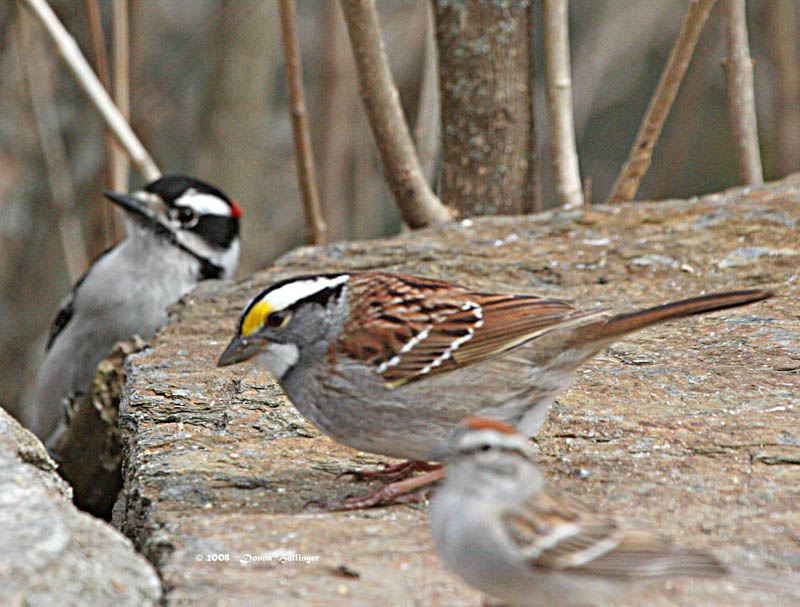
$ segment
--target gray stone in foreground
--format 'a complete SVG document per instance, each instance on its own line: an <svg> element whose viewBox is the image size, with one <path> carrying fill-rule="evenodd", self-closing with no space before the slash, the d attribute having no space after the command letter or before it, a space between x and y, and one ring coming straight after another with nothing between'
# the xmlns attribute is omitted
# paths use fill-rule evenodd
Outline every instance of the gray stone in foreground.
<svg viewBox="0 0 800 607"><path fill-rule="evenodd" d="M0 408L0 603L6 607L71 606L128 606L145 607L158 604L161 592L160 582L151 565L133 549L130 541L107 524L77 510L71 502L71 489L55 472L55 465L39 441Z"/></svg>

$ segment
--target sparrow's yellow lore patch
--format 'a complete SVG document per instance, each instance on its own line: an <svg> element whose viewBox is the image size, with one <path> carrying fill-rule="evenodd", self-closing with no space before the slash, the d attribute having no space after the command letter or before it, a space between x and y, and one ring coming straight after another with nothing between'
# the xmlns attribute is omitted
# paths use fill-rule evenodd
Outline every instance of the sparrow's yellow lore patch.
<svg viewBox="0 0 800 607"><path fill-rule="evenodd" d="M243 320L241 330L241 337L248 337L260 328L267 316L274 311L272 306L264 301L260 301L251 308Z"/></svg>

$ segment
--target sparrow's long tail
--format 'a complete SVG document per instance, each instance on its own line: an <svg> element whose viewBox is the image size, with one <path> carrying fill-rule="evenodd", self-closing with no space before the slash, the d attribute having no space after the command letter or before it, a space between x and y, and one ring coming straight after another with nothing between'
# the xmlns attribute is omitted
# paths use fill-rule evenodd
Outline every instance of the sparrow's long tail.
<svg viewBox="0 0 800 607"><path fill-rule="evenodd" d="M578 315L529 342L526 353L531 363L538 369L536 391L532 399L537 405L523 411L521 417L505 419L515 425L524 433L532 435L536 432L544 419L545 407L565 388L571 383L576 368L606 347L627 334L657 323L693 315L745 305L772 297L774 293L764 290L743 290L702 296L674 302L630 313L616 314L606 311Z"/></svg>
<svg viewBox="0 0 800 607"><path fill-rule="evenodd" d="M764 290L754 289L710 294L678 301L630 313L616 315L610 318L604 323L597 326L596 338L602 340L616 338L654 324L674 319L740 306L767 299L773 296L772 292Z"/></svg>
<svg viewBox="0 0 800 607"><path fill-rule="evenodd" d="M560 363L565 368L575 367L604 348L627 334L658 323L689 316L745 305L772 297L774 293L764 290L743 290L705 295L678 301L634 312L610 315L606 313L586 317L582 322L572 323L571 328L566 328L565 324L539 339L540 344L546 340L552 340L553 346L549 348L539 348L537 363L547 365L555 353L570 351L573 353Z"/></svg>

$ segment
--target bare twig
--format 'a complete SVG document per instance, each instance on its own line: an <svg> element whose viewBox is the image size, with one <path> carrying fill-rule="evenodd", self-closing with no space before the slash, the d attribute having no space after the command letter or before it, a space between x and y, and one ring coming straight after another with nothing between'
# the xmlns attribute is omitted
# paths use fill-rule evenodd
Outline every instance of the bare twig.
<svg viewBox="0 0 800 607"><path fill-rule="evenodd" d="M541 179L540 156L538 146L538 133L537 129L535 96L536 86L536 63L535 58L539 35L537 33L539 29L536 25L538 7L535 2L531 2L528 7L528 21L530 34L528 41L529 47L527 51L529 59L528 64L527 85L529 98L528 105L530 109L529 132L529 152L530 194L531 202L530 211L537 212L543 209L541 190Z"/></svg>
<svg viewBox="0 0 800 607"><path fill-rule="evenodd" d="M763 185L763 175L758 140L753 81L753 63L749 52L745 0L722 0L722 4L726 33L726 57L724 62L728 83L728 100L730 116L739 173L741 183L751 185Z"/></svg>
<svg viewBox="0 0 800 607"><path fill-rule="evenodd" d="M47 171L48 182L53 203L58 210L56 222L60 237L70 281L74 282L82 275L88 266L88 259L80 221L75 210L76 196L68 168L69 162L64 142L60 134L55 109L51 79L44 61L44 52L41 42L32 30L33 25L29 20L29 16L21 13L19 21L20 31L20 40L24 48L20 54L23 59L26 80L31 99L33 111Z"/></svg>
<svg viewBox="0 0 800 607"><path fill-rule="evenodd" d="M360 217L352 211L351 205L357 197L351 193L350 183L363 184L350 178L352 171L352 146L354 142L350 128L358 110L354 92L350 86L351 55L347 35L338 5L334 2L324 2L322 10L317 11L321 47L317 52L322 63L321 85L323 102L321 110L320 156L324 161L319 168L320 187L325 204L325 215L329 224L330 237L365 236L354 231L354 224Z"/></svg>
<svg viewBox="0 0 800 607"><path fill-rule="evenodd" d="M650 101L635 141L628 158L616 179L605 203L609 204L633 200L640 182L650 165L652 153L688 65L700 33L715 0L691 0L679 34L672 49L654 94Z"/></svg>
<svg viewBox="0 0 800 607"><path fill-rule="evenodd" d="M66 30L45 0L20 0L45 27L71 71L94 104L109 127L127 151L140 174L148 181L152 181L162 174L115 105L87 62L74 39Z"/></svg>
<svg viewBox="0 0 800 607"><path fill-rule="evenodd" d="M105 46L104 39L104 34L98 0L85 0L86 11L91 43L95 60L95 67L98 78L105 88L109 91L111 85Z"/></svg>
<svg viewBox="0 0 800 607"><path fill-rule="evenodd" d="M413 134L419 159L425 176L429 183L434 183L435 177L436 159L441 142L440 131L440 116L441 104L437 65L438 59L435 31L433 10L430 2L424 2L426 28L422 72L418 102L416 121Z"/></svg>
<svg viewBox="0 0 800 607"><path fill-rule="evenodd" d="M302 74L296 28L296 9L294 0L279 0L282 34L290 113L294 135L298 180L304 208L306 221L310 231L312 244L325 244L327 240L327 227L322 216L316 182L302 79Z"/></svg>
<svg viewBox="0 0 800 607"><path fill-rule="evenodd" d="M129 123L130 115L129 24L129 13L127 0L113 0L112 8L113 22L113 33L112 58L114 79L113 84L113 99L125 120ZM111 164L111 188L116 191L127 191L129 186L130 161L121 146L115 143L112 149Z"/></svg>
<svg viewBox="0 0 800 607"><path fill-rule="evenodd" d="M548 112L551 124L551 152L556 184L556 189L561 205L569 209L583 205L583 196L575 138L573 118L569 50L568 17L568 0L543 0L543 18L544 62L546 82Z"/></svg>
<svg viewBox="0 0 800 607"><path fill-rule="evenodd" d="M778 176L800 169L800 92L800 43L796 34L800 26L800 11L795 0L775 0L769 4L769 20L768 29L771 33L769 47L774 58L777 94L775 113L776 114L777 168Z"/></svg>
<svg viewBox="0 0 800 607"><path fill-rule="evenodd" d="M380 153L386 179L394 195L403 218L413 228L450 220L452 215L433 192L424 176L417 157L406 120L399 99L399 95L391 74L382 39L374 0L340 0L346 22L355 60L360 93Z"/></svg>
<svg viewBox="0 0 800 607"><path fill-rule="evenodd" d="M106 91L111 91L111 84L106 55L105 40L98 0L85 0L88 25L95 63L96 74ZM118 241L121 231L118 211L116 206L108 204L104 199L100 201L100 212L104 228L105 247L110 247ZM104 130L104 144L107 159L111 159L114 153L115 141L107 126ZM109 177L108 183L111 184L110 177L111 167L106 164Z"/></svg>

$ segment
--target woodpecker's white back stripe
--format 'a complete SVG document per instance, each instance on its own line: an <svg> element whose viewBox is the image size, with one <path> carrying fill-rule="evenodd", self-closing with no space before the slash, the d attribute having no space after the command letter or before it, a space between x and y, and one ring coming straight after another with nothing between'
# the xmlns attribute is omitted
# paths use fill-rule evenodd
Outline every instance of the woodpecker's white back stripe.
<svg viewBox="0 0 800 607"><path fill-rule="evenodd" d="M287 308L293 304L325 289L335 287L344 283L349 279L349 275L344 274L339 276L329 277L316 277L287 283L276 289L267 293L261 301L266 303L274 310L282 310Z"/></svg>
<svg viewBox="0 0 800 607"><path fill-rule="evenodd" d="M187 191L174 201L174 205L181 207L187 207L192 209L199 215L206 215L231 216L231 207L223 200L213 194L199 192L193 188L189 188Z"/></svg>

